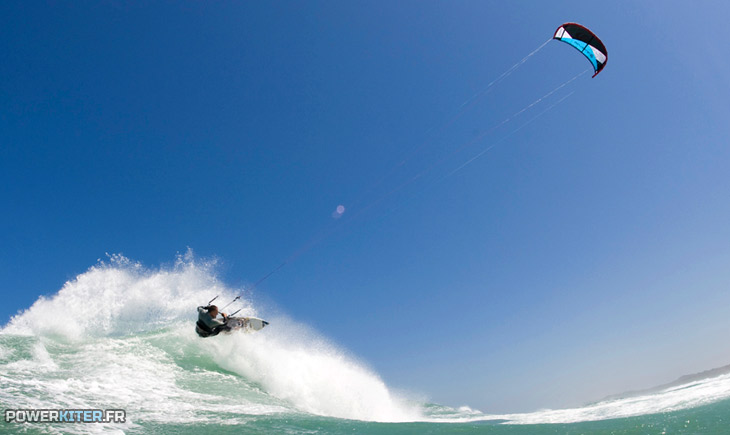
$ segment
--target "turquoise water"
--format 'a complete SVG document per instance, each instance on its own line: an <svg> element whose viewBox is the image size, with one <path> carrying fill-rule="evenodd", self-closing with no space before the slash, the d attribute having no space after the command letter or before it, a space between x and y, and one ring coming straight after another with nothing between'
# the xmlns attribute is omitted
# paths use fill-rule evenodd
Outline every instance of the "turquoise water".
<svg viewBox="0 0 730 435"><path fill-rule="evenodd" d="M155 425L145 426L147 433L171 433L182 434L205 433L227 434L254 433L289 433L293 434L306 433L331 434L356 433L367 434L479 434L511 435L522 434L607 434L618 435L627 434L728 434L730 430L730 401L723 402L692 409L669 413L603 421L565 424L513 425L494 422L457 423L376 423L345 421L322 418L287 418L283 417L258 420L244 426L226 427L212 425L195 427Z"/></svg>
<svg viewBox="0 0 730 435"><path fill-rule="evenodd" d="M0 332L0 408L126 409L126 424L0 424L1 433L231 434L248 433L334 434L349 433L378 434L451 434L721 434L730 433L730 374L697 381L641 396L613 399L578 408L495 415L464 407L456 409L428 403L396 394L373 372L355 358L306 327L284 318L272 319L272 325L259 333L240 333L203 340L194 334L191 321L200 291L232 298L233 292L220 283L206 266L182 258L170 271L148 271L119 256L110 264L100 264L69 282L53 297L39 299L34 305L16 316ZM255 307L244 301L243 312L257 316Z"/></svg>

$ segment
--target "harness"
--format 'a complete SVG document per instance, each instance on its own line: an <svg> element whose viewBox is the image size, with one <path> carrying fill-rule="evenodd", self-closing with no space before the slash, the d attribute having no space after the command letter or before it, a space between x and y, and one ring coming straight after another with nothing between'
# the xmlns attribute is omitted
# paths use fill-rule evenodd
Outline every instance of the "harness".
<svg viewBox="0 0 730 435"><path fill-rule="evenodd" d="M217 335L220 331L215 331L209 327L203 322L199 319L196 323L196 327L195 330L198 335L203 338L204 338Z"/></svg>

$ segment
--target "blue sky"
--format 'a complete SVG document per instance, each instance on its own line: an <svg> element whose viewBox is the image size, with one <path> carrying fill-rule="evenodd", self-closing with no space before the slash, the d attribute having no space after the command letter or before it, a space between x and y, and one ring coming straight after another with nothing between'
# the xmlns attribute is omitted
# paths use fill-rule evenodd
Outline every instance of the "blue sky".
<svg viewBox="0 0 730 435"><path fill-rule="evenodd" d="M730 273L730 165L729 132L730 62L721 43L730 6L722 2L307 2L128 3L112 2L7 2L0 6L0 161L2 322L44 294L51 294L108 253L121 253L154 268L190 247L202 258L219 257L223 279L233 286L250 285L297 251L299 255L254 291L259 303L315 327L373 367L390 385L425 394L438 403L472 406L495 412L573 405L611 393L658 384L687 373L730 363L727 344ZM546 40L562 22L580 22L597 32L609 50L608 66L595 80L584 74L542 103L501 126L501 122L590 66L568 45L552 41L451 123L461 105ZM447 178L453 169L495 143L481 158ZM340 203L348 209L340 220L331 216ZM564 96L565 101L526 124Z"/></svg>

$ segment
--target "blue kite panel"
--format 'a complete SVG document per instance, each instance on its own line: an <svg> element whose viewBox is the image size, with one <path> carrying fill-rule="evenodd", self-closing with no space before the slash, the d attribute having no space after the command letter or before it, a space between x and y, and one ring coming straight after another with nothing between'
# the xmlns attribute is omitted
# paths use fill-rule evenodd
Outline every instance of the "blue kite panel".
<svg viewBox="0 0 730 435"><path fill-rule="evenodd" d="M576 39L570 38L560 38L560 40L569 44L580 50L583 55L591 62L596 72L598 69L598 62L591 48L587 48L588 44L585 42Z"/></svg>

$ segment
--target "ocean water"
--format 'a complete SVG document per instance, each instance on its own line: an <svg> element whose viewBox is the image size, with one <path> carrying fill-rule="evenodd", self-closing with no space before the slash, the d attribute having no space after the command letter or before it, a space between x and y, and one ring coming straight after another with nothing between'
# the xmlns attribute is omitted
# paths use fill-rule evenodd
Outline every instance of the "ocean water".
<svg viewBox="0 0 730 435"><path fill-rule="evenodd" d="M517 414L491 414L466 407L456 409L427 402L393 391L365 364L305 326L284 318L270 318L271 326L258 333L222 335L213 339L199 339L193 331L194 308L201 303L200 295L219 295L222 301L232 300L236 293L217 279L211 265L194 259L189 253L168 267L151 271L118 255L102 262L65 284L55 295L40 299L10 320L0 331L0 409L19 408L125 409L127 420L124 424L20 424L0 422L0 433L227 434L253 433L316 434L362 433L367 434L439 434L444 433L531 434L730 434L730 374L706 379L641 396L613 399L572 409L548 410ZM256 307L244 299L242 313L257 316Z"/></svg>

